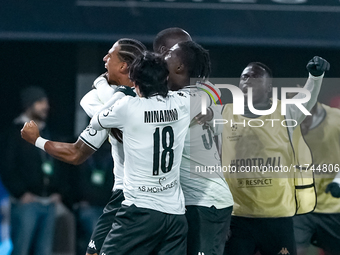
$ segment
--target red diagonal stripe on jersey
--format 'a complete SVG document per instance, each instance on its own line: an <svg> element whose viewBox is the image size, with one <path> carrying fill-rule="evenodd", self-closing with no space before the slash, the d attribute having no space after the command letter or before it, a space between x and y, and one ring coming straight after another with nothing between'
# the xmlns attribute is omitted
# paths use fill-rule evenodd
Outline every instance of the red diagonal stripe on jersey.
<svg viewBox="0 0 340 255"><path fill-rule="evenodd" d="M216 96L217 96L219 100L221 105L222 105L222 102L216 90L211 86L205 83L201 83L203 84L212 90Z"/></svg>

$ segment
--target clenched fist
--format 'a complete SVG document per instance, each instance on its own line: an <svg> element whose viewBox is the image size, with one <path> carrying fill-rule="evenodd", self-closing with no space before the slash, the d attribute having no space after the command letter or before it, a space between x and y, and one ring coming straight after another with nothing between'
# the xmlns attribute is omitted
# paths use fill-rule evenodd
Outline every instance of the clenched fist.
<svg viewBox="0 0 340 255"><path fill-rule="evenodd" d="M32 120L30 122L26 122L21 130L21 137L28 142L34 145L37 139L40 135L38 127L36 123Z"/></svg>
<svg viewBox="0 0 340 255"><path fill-rule="evenodd" d="M318 56L314 56L308 63L306 67L309 72L310 73L314 76L321 76L324 72L329 70L330 68L330 64L324 59Z"/></svg>

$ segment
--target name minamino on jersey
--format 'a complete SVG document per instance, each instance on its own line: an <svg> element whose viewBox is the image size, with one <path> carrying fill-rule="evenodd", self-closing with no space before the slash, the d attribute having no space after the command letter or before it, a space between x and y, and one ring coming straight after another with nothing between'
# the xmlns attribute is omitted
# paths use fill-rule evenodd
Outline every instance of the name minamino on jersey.
<svg viewBox="0 0 340 255"><path fill-rule="evenodd" d="M166 122L169 122L178 120L178 113L176 109L174 108L175 109L165 110L146 111L144 111L144 123Z"/></svg>

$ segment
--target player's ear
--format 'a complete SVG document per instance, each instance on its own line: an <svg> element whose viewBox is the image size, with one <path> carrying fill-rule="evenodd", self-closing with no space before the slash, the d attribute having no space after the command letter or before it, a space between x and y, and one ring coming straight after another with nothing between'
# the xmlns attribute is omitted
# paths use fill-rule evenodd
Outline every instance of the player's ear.
<svg viewBox="0 0 340 255"><path fill-rule="evenodd" d="M159 50L160 54L162 54L166 52L167 50L167 49L164 45L160 47L159 46Z"/></svg>
<svg viewBox="0 0 340 255"><path fill-rule="evenodd" d="M176 72L175 70L176 74L184 73L183 72L185 71L185 67L184 64L180 63L177 65Z"/></svg>
<svg viewBox="0 0 340 255"><path fill-rule="evenodd" d="M125 74L129 73L129 69L127 63L125 62L121 62L120 71L121 73Z"/></svg>

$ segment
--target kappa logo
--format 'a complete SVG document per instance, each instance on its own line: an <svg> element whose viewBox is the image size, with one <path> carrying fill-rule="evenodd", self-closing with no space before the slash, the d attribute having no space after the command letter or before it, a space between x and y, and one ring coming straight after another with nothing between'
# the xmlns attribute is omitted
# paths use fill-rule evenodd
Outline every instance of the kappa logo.
<svg viewBox="0 0 340 255"><path fill-rule="evenodd" d="M278 254L285 255L289 255L290 254L288 250L286 249L288 248L282 248L279 252Z"/></svg>
<svg viewBox="0 0 340 255"><path fill-rule="evenodd" d="M95 242L93 240L89 240L91 241L89 242L88 247L92 249L96 249Z"/></svg>
<svg viewBox="0 0 340 255"><path fill-rule="evenodd" d="M181 92L176 93L180 96L185 97L187 97Z"/></svg>

